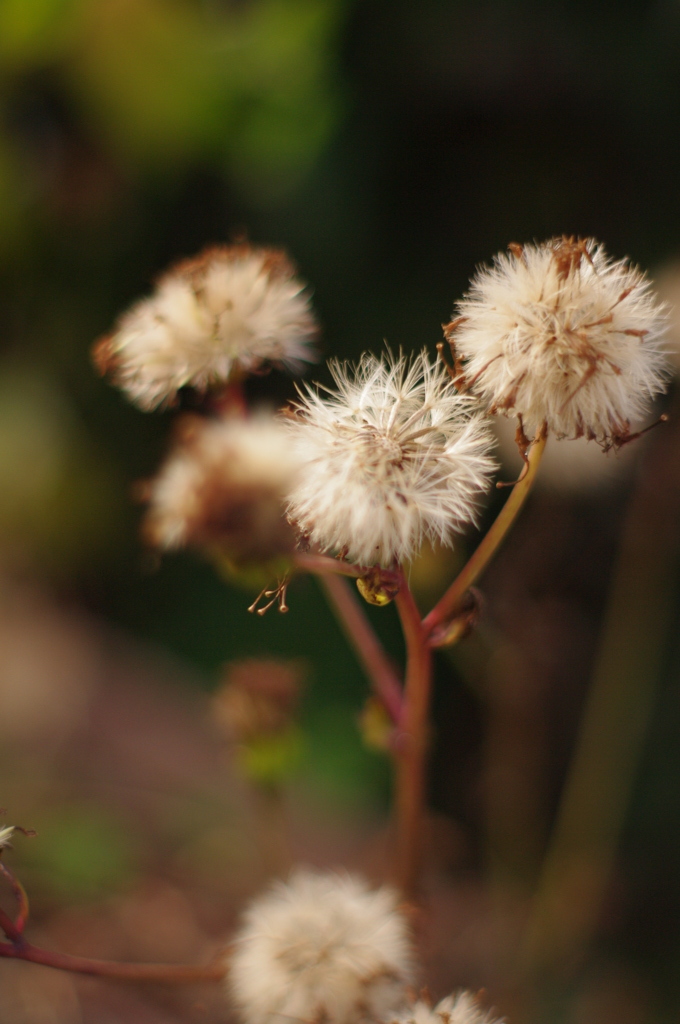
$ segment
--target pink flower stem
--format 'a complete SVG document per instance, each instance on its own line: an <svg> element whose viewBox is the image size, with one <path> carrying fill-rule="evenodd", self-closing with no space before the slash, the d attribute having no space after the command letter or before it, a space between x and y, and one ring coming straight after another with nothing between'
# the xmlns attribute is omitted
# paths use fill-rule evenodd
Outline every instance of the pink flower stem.
<svg viewBox="0 0 680 1024"><path fill-rule="evenodd" d="M370 567L361 566L317 553L298 553L293 556L293 564L299 570L308 572L317 575L337 575L358 578L367 576L371 571ZM380 576L382 581L387 584L392 583L400 585L402 577L400 572L381 569Z"/></svg>
<svg viewBox="0 0 680 1024"><path fill-rule="evenodd" d="M334 610L348 640L354 649L358 659L370 680L377 695L395 724L401 722L403 707L403 699L402 690L395 667L382 646L363 611L362 607L345 580L339 576L328 573L320 575L319 580L330 604Z"/></svg>
<svg viewBox="0 0 680 1024"><path fill-rule="evenodd" d="M525 470L515 485L497 518L460 573L440 600L425 618L423 624L426 633L429 637L439 626L450 621L462 609L466 593L483 572L500 546L522 507L534 482L547 439L546 430L542 429L538 434L529 451Z"/></svg>
<svg viewBox="0 0 680 1024"><path fill-rule="evenodd" d="M3 864L0 861L0 872L8 881L11 887L17 903L18 909L17 919L13 922L13 930L20 936L22 933L29 916L29 903L27 894L23 886L13 873ZM0 925L10 939L15 942L14 937L7 932L5 925L0 918Z"/></svg>
<svg viewBox="0 0 680 1024"><path fill-rule="evenodd" d="M139 964L97 960L45 950L26 942L20 934L15 942L0 943L0 957L18 959L70 972L137 982L155 982L175 984L187 984L205 982L217 982L223 980L226 970L224 962L216 961L205 967L169 964ZM8 935L6 915L2 915L2 927Z"/></svg>
<svg viewBox="0 0 680 1024"><path fill-rule="evenodd" d="M396 806L397 832L397 881L407 895L413 895L416 889L422 856L423 819L426 793L428 740L428 721L431 691L432 657L427 634L421 622L421 616L405 579L395 600L406 642L407 658L404 705L397 745Z"/></svg>

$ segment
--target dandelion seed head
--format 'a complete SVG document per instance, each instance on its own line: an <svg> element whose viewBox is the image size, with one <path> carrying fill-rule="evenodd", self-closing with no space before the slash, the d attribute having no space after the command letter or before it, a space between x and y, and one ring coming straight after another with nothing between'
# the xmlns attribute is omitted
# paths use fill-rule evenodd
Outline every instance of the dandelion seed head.
<svg viewBox="0 0 680 1024"><path fill-rule="evenodd" d="M408 359L388 353L380 359L366 353L356 367L332 361L330 368L337 389L323 393L308 386L300 401L298 418L289 424L290 435L302 468L289 498L289 516L321 550L337 550L359 564L389 566L413 557L426 537L450 545L455 531L476 519L480 497L487 488L494 463L489 454L493 443L486 423L473 400L458 393L444 367L422 352Z"/></svg>
<svg viewBox="0 0 680 1024"><path fill-rule="evenodd" d="M295 462L284 427L274 416L243 418L203 419L199 417L187 417L180 422L175 443L166 461L155 478L147 484L148 509L143 528L146 539L154 546L166 550L189 546L221 549L237 562L263 561L293 549L293 535L283 513L283 501L295 473Z"/></svg>
<svg viewBox="0 0 680 1024"><path fill-rule="evenodd" d="M522 416L526 430L532 435L544 424L559 437L587 437L607 444L627 437L631 422L640 419L653 396L663 389L667 374L661 342L666 320L664 309L653 296L649 279L626 259L612 260L595 240L576 241L562 237L545 243L512 247L512 252L496 256L493 266L480 268L468 293L458 305L448 336L465 365L464 376L470 388L487 402L491 412Z"/></svg>
<svg viewBox="0 0 680 1024"><path fill-rule="evenodd" d="M407 987L413 978L412 952L408 927L397 907L396 895L388 888L372 890L356 876L298 870L287 883L278 883L249 906L230 961L228 984L244 1024L285 1024L323 1020L331 1024L353 1024L386 1019L403 1004Z"/></svg>
<svg viewBox="0 0 680 1024"><path fill-rule="evenodd" d="M6 825L4 826L0 826L0 851L11 846L11 839L15 831L15 826L10 826Z"/></svg>
<svg viewBox="0 0 680 1024"><path fill-rule="evenodd" d="M93 359L102 373L109 374L134 403L147 410L173 401L179 388L189 385L201 390L229 379L234 371L255 371L264 363L276 363L294 371L315 357L311 344L317 329L304 286L295 276L294 269L282 252L241 245L210 248L194 259L181 263L162 276L153 295L140 301L121 317L114 332L96 344Z"/></svg>
<svg viewBox="0 0 680 1024"><path fill-rule="evenodd" d="M467 991L461 990L444 998L434 1007L424 999L419 999L415 1003L392 1018L390 1024L503 1024L481 1008L475 996Z"/></svg>

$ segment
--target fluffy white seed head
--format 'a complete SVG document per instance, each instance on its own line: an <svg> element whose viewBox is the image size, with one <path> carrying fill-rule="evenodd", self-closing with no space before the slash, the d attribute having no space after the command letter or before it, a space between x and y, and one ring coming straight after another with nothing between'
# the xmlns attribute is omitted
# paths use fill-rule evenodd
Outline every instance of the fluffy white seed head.
<svg viewBox="0 0 680 1024"><path fill-rule="evenodd" d="M0 852L3 849L11 846L11 839L15 831L15 826L6 826L0 826Z"/></svg>
<svg viewBox="0 0 680 1024"><path fill-rule="evenodd" d="M317 329L303 285L294 275L294 269L282 252L239 245L209 249L194 259L180 264L161 277L153 295L137 303L121 317L113 334L98 342L93 353L100 372L110 375L135 403L145 410L173 401L178 389L188 384L200 390L229 379L234 370L252 371L268 361L294 369L315 357L311 344Z"/></svg>
<svg viewBox="0 0 680 1024"><path fill-rule="evenodd" d="M145 486L149 506L143 529L147 540L153 545L165 550L188 546L221 550L236 562L263 561L292 550L294 537L284 514L284 498L295 477L295 461L285 428L277 418L264 416L244 418L205 419L186 416L179 424L173 448L157 476Z"/></svg>
<svg viewBox="0 0 680 1024"><path fill-rule="evenodd" d="M431 363L425 350L409 359L388 353L380 359L366 353L356 367L338 363L330 364L337 390L324 395L309 387L299 403L297 419L290 424L290 435L302 467L289 501L289 515L314 544L324 550L335 549L359 564L389 566L415 556L425 536L450 545L453 533L476 518L479 498L486 489L494 464L489 454L493 443L486 423L473 399L459 394L441 363Z"/></svg>
<svg viewBox="0 0 680 1024"><path fill-rule="evenodd" d="M357 1024L387 1019L404 1003L407 986L413 981L412 950L407 922L398 909L396 895L388 888L373 890L355 876L299 870L286 884L278 883L249 906L230 959L228 986L245 1024L308 1024L322 1020L330 1024Z"/></svg>
<svg viewBox="0 0 680 1024"><path fill-rule="evenodd" d="M651 291L649 280L625 259L617 261L608 258L602 245L591 239L583 241L563 238L537 245L513 246L508 254L498 254L492 267L480 268L465 298L459 303L447 333L457 356L465 362L464 377L469 387L489 404L491 411L521 416L528 433L534 433L545 423L557 436L594 438L606 444L626 439L631 423L643 414L651 398L663 388L666 372L660 341L665 325L665 313Z"/></svg>
<svg viewBox="0 0 680 1024"><path fill-rule="evenodd" d="M502 1024L481 1008L474 995L467 991L461 990L441 1000L434 1008L424 999L419 1000L393 1018L390 1024Z"/></svg>

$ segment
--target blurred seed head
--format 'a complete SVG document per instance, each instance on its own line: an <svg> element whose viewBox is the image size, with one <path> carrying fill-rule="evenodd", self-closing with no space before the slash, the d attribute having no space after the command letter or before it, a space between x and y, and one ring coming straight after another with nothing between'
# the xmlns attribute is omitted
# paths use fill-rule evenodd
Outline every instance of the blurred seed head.
<svg viewBox="0 0 680 1024"><path fill-rule="evenodd" d="M291 552L294 546L294 534L283 513L283 500L295 475L296 465L284 427L275 417L229 418L208 420L194 416L181 419L169 455L157 476L144 486L142 495L149 504L143 527L144 538L153 546L165 550L190 546L223 556L237 565L266 562Z"/></svg>
<svg viewBox="0 0 680 1024"><path fill-rule="evenodd" d="M154 295L140 301L121 317L113 333L97 342L92 354L99 372L108 376L144 411L173 402L179 388L189 385L201 391L230 379L234 373L257 371L264 363L274 363L293 370L316 357L311 344L318 330L303 283L296 278L294 268L283 251L239 245L209 248L195 258L178 264L159 279Z"/></svg>
<svg viewBox="0 0 680 1024"><path fill-rule="evenodd" d="M493 1019L491 1015L482 1009L474 995L467 991L461 990L441 1000L434 1008L427 999L422 997L405 1010L392 1018L390 1024L502 1024L497 1020Z"/></svg>
<svg viewBox="0 0 680 1024"><path fill-rule="evenodd" d="M413 959L408 925L397 905L396 893L387 888L372 890L356 876L298 870L287 883L278 882L249 906L235 943L227 977L230 991L244 1024L284 1024L292 1019L308 1022L324 1019L329 1024L352 1024L387 1019L405 1002L406 988L413 978Z"/></svg>

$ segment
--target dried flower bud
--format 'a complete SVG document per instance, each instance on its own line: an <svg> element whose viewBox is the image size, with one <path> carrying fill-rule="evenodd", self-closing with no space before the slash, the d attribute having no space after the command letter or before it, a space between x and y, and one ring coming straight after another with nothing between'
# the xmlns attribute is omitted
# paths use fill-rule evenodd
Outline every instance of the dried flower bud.
<svg viewBox="0 0 680 1024"><path fill-rule="evenodd" d="M283 513L283 499L294 476L295 464L284 428L275 418L205 420L198 417L186 417L180 421L174 446L157 476L146 485L145 493L149 506L142 529L149 544L165 550L192 546L228 559L238 566L267 562L291 552L294 545L293 532Z"/></svg>
<svg viewBox="0 0 680 1024"><path fill-rule="evenodd" d="M386 887L372 892L362 880L352 876L299 870L287 884L278 883L251 904L236 940L229 970L229 986L244 1024L283 1024L287 1020L311 1021L324 1020L330 1024L361 1024L365 1021L385 1020L402 1005L413 974L412 953L407 922L398 909L396 895Z"/></svg>
<svg viewBox="0 0 680 1024"><path fill-rule="evenodd" d="M268 735L282 733L294 723L300 695L304 666L298 661L283 662L272 659L257 659L253 658L231 663L227 666L223 684L213 696L213 708L216 719L231 739L237 742L246 742Z"/></svg>
<svg viewBox="0 0 680 1024"><path fill-rule="evenodd" d="M202 391L214 384L227 381L235 370L252 372L268 361L293 369L315 357L310 344L318 330L303 285L294 275L294 269L283 252L241 245L209 248L197 257L179 264L162 276L153 295L137 303L121 317L114 332L97 343L92 354L97 368L126 392L129 398L145 410L172 402L179 388L190 385Z"/></svg>

